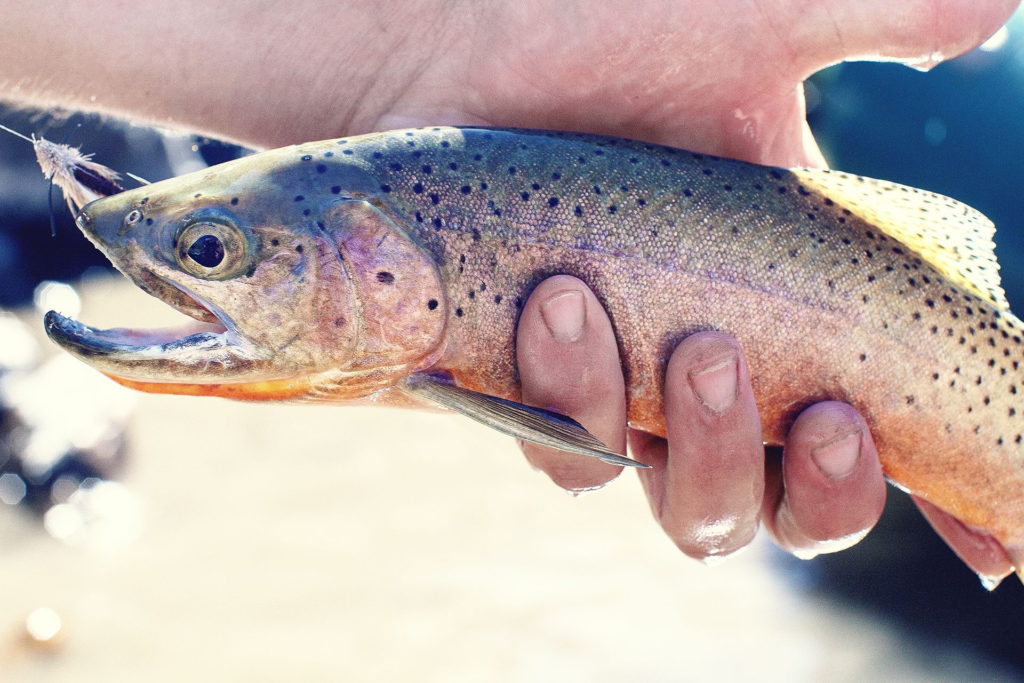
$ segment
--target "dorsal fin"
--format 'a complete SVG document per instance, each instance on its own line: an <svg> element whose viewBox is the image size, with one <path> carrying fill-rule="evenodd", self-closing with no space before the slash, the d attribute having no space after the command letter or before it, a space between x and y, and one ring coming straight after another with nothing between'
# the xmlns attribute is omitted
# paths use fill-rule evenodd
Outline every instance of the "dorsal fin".
<svg viewBox="0 0 1024 683"><path fill-rule="evenodd" d="M911 249L953 283L1004 310L1009 308L1000 282L993 244L994 226L985 216L971 207L942 195L898 184L835 171L816 169L792 169L793 173L804 186L823 195Z"/></svg>

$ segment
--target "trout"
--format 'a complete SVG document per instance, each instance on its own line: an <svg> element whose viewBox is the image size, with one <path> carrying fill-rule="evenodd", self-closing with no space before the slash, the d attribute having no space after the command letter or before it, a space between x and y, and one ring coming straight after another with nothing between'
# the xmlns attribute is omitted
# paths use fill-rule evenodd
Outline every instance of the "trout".
<svg viewBox="0 0 1024 683"><path fill-rule="evenodd" d="M136 285L196 320L176 330L96 330L52 312L46 318L47 333L65 349L124 385L145 391L262 401L359 402L421 407L432 402L469 414L509 433L622 464L637 464L608 450L569 419L520 405L513 343L517 316L532 287L554 273L574 274L591 286L613 321L627 382L628 418L633 427L664 436L662 397L667 358L681 338L704 329L734 334L746 350L766 443L781 444L793 418L812 402L833 399L850 403L866 417L889 479L1000 542L1020 572L1024 564L1024 344L1024 326L1010 311L1000 286L989 220L964 204L929 192L834 171L773 168L627 140L559 132L437 127L366 135L281 148L96 200L79 212L78 227Z"/></svg>

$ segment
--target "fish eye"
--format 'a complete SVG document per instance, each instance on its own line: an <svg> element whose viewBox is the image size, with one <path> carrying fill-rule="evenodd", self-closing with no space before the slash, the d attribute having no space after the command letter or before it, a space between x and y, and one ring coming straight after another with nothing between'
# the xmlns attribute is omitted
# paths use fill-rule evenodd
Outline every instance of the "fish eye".
<svg viewBox="0 0 1024 683"><path fill-rule="evenodd" d="M225 223L205 221L186 225L179 233L176 243L176 255L178 263L185 271L197 277L218 280L228 279L239 275L245 268L249 260L249 246L248 241L240 229L233 225Z"/></svg>
<svg viewBox="0 0 1024 683"><path fill-rule="evenodd" d="M212 269L219 265L224 260L224 247L220 238L212 234L206 234L197 238L189 247L187 251L187 255L200 266Z"/></svg>
<svg viewBox="0 0 1024 683"><path fill-rule="evenodd" d="M141 220L143 216L141 212L137 209L131 211L125 216L124 221L125 225L133 225Z"/></svg>

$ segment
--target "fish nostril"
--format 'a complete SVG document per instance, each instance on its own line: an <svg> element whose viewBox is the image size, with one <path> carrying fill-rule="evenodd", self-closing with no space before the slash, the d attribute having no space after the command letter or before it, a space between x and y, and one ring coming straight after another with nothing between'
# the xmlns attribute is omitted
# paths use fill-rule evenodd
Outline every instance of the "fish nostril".
<svg viewBox="0 0 1024 683"><path fill-rule="evenodd" d="M92 225L92 219L90 215L84 211L80 211L77 215L75 219L75 223L77 227L81 230L85 230Z"/></svg>

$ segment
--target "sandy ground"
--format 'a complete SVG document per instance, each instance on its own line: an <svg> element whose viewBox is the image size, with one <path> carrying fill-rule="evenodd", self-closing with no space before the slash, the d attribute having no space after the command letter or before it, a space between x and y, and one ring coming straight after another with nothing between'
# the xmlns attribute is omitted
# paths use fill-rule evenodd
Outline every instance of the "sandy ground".
<svg viewBox="0 0 1024 683"><path fill-rule="evenodd" d="M69 547L45 534L36 519L0 505L0 680L41 682L233 680L457 681L920 680L958 680L1001 675L958 652L924 651L880 622L806 597L774 568L765 540L720 566L706 567L682 557L652 523L636 478L629 473L603 491L573 499L530 470L510 440L458 417L373 409L247 405L218 400L142 396L132 423L132 461L122 480L139 501L141 533L135 542L107 551ZM83 319L101 325L148 324L163 316L162 308L123 283L100 282L88 287ZM25 635L25 617L43 605L56 611L63 623L57 642L41 646Z"/></svg>

